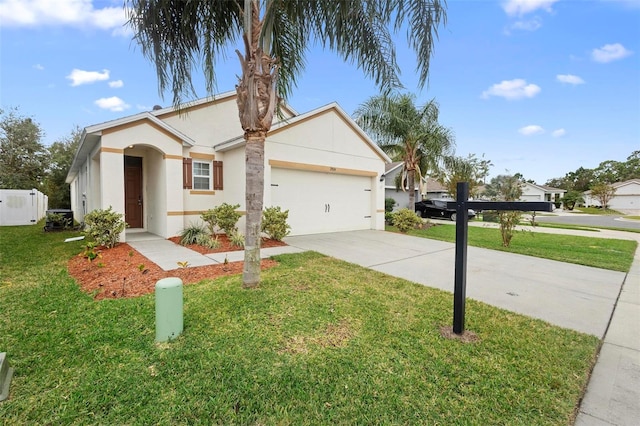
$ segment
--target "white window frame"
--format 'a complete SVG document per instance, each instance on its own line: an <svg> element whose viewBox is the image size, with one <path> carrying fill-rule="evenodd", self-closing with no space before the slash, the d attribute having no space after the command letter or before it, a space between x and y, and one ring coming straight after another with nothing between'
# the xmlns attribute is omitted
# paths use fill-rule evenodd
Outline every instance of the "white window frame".
<svg viewBox="0 0 640 426"><path fill-rule="evenodd" d="M193 159L192 164L192 186L193 190L201 190L208 191L212 190L213 184L213 165L212 161L205 161ZM208 175L196 174L197 169L199 168L198 166L204 164L208 165L208 169L209 171ZM208 183L207 184L207 188L201 188L197 186L197 182L199 182L202 178L206 178Z"/></svg>

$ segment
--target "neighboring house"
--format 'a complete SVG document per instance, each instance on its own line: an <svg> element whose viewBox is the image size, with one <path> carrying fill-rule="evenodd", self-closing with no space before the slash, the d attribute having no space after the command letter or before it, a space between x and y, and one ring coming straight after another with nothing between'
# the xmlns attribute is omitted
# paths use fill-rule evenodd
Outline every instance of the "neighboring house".
<svg viewBox="0 0 640 426"><path fill-rule="evenodd" d="M635 215L640 214L640 179L633 179L625 181L612 184L612 185L616 192L608 204L609 208L623 213ZM585 205L590 206L600 206L600 201L596 198L591 196L591 191L587 191L583 193L585 201Z"/></svg>
<svg viewBox="0 0 640 426"><path fill-rule="evenodd" d="M177 235L191 223L200 221L200 214L224 202L240 205L239 211L245 211L245 162L243 133L239 123L235 92L228 92L215 97L198 100L176 108L162 108L86 127L67 179L71 187L71 201L75 219L81 222L88 211L113 207L114 211L123 213L130 229L143 230L166 238ZM273 124L265 143L264 207L279 206L288 212L292 235L364 229L384 229L384 186L381 178L389 159L338 105L333 103L304 114L298 114L287 105L282 106L283 120ZM239 230L244 231L244 217L239 222ZM126 241L126 233L122 234L121 241Z"/></svg>
<svg viewBox="0 0 640 426"><path fill-rule="evenodd" d="M564 195L568 191L561 189L555 188L543 185L539 185L526 182L522 184L522 195L519 201L537 201L558 202Z"/></svg>
<svg viewBox="0 0 640 426"><path fill-rule="evenodd" d="M409 208L409 192L408 188L402 189L396 188L396 176L401 174L403 162L399 161L387 164L385 168L384 182L385 194L385 198L393 198L396 202L396 209L405 208ZM414 188L415 200L416 202L422 199L443 198L450 198L447 189L435 179L431 178L427 178L423 185L423 189L427 192L421 195L419 186L417 181Z"/></svg>

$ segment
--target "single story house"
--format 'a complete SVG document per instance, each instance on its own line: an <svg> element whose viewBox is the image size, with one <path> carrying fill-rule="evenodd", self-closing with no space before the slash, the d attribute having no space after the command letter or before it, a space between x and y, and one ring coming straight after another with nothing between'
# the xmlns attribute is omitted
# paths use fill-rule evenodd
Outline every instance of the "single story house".
<svg viewBox="0 0 640 426"><path fill-rule="evenodd" d="M640 179L632 179L626 181L614 183L612 185L615 190L615 194L608 203L609 208L627 214L636 215L640 214ZM590 206L600 206L600 201L591 195L591 191L590 190L583 193L585 201L585 205Z"/></svg>
<svg viewBox="0 0 640 426"><path fill-rule="evenodd" d="M528 182L522 183L522 196L520 197L520 201L537 201L558 202L564 195L567 191L563 189L554 188L549 186L533 184Z"/></svg>
<svg viewBox="0 0 640 426"><path fill-rule="evenodd" d="M122 213L130 229L143 230L166 238L177 235L192 222L198 222L201 213L222 203L239 204L241 213L245 211L245 162L243 133L239 122L235 91L195 101L176 108L161 108L86 127L66 180L71 186L71 202L75 219L81 222L88 211L112 207L114 211ZM282 118L274 122L265 142L264 207L279 206L288 212L292 235L366 229L384 229L384 186L382 176L390 159L335 102L300 115L287 105L282 106ZM240 231L244 231L244 217L239 224ZM126 231L120 238L126 242Z"/></svg>
<svg viewBox="0 0 640 426"><path fill-rule="evenodd" d="M409 208L409 191L407 187L403 190L396 187L396 178L402 171L403 161L399 161L386 164L384 178L385 198L393 198L396 202L396 209L405 208ZM415 182L414 194L416 202L422 199L445 198L451 198L448 193L447 189L435 179L429 177L424 180L422 188L425 192L422 195L418 182Z"/></svg>

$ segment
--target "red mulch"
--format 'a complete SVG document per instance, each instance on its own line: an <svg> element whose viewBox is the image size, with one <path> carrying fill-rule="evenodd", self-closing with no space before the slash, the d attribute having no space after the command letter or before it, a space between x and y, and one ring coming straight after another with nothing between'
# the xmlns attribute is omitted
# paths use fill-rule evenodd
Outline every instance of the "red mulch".
<svg viewBox="0 0 640 426"><path fill-rule="evenodd" d="M75 278L83 291L93 295L95 299L134 297L154 292L156 282L162 278L171 277L179 277L185 285L195 283L205 279L214 279L222 276L233 275L242 273L243 262L230 262L226 264L181 268L169 271L165 271L125 243L119 243L112 249L100 248L99 257L91 262L81 254L71 259L68 263L69 274ZM191 245L186 247L204 254L241 250L243 249L230 245L224 236L220 236L221 246L214 251L201 246ZM287 245L285 243L266 239L262 241L261 248ZM273 260L265 259L260 263L263 270L278 264ZM174 242L179 241L179 237L169 238Z"/></svg>

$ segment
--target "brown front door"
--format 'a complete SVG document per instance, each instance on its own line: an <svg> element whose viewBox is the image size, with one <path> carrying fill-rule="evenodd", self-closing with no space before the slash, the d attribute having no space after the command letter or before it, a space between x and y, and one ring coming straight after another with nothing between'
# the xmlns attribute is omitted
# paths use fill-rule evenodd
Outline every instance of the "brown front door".
<svg viewBox="0 0 640 426"><path fill-rule="evenodd" d="M143 223L142 174L142 158L138 157L124 156L125 180L125 222L132 228L143 228Z"/></svg>

